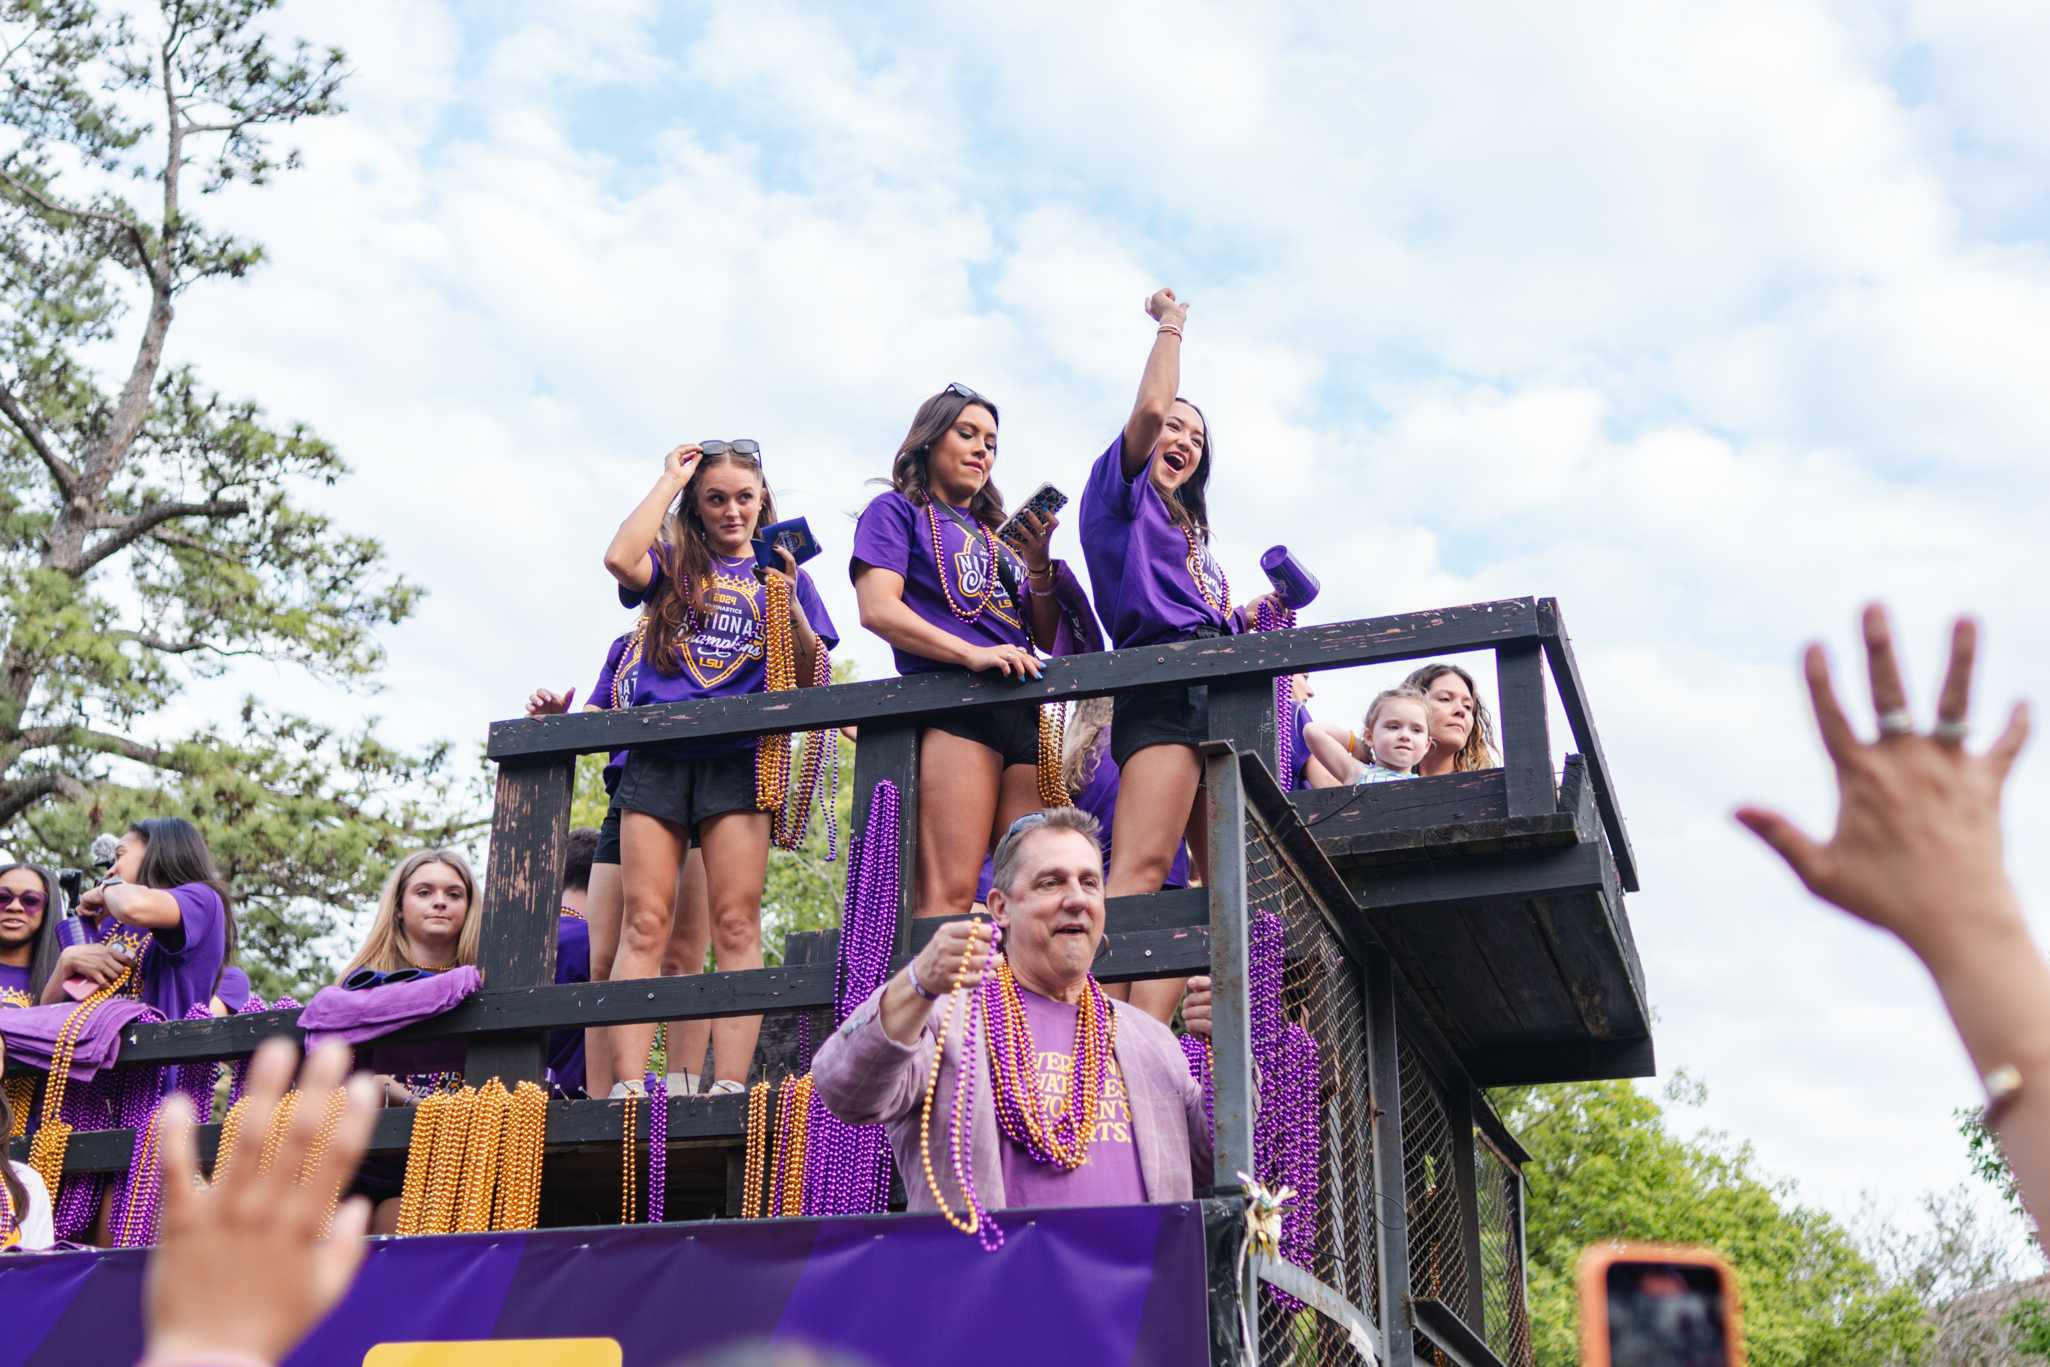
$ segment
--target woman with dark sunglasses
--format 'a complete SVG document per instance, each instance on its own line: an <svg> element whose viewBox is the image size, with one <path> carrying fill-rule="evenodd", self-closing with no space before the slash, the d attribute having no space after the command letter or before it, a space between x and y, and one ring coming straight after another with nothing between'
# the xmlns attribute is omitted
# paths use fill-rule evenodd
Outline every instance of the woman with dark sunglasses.
<svg viewBox="0 0 2050 1367"><path fill-rule="evenodd" d="M647 605L640 662L615 681L615 693L629 707L765 691L770 657L793 659L797 686L821 682L837 632L810 578L779 545L780 567L757 565L751 546L758 526L778 520L755 441L688 443L669 452L660 478L618 529L604 557L626 606ZM758 769L758 753L781 738L684 742L630 751L617 789L624 915L610 976L615 981L659 976L672 929L678 873L694 841L702 850L716 960L721 971L762 967L760 920L772 821L765 802L790 799L764 791L774 767ZM742 1091L750 1074L760 1017L727 1017L713 1023L713 1093ZM657 1029L653 1022L612 1028L610 1057L620 1073L613 1093L638 1092Z"/></svg>
<svg viewBox="0 0 2050 1367"><path fill-rule="evenodd" d="M1259 610L1260 599L1233 609L1225 574L1212 553L1206 491L1216 452L1202 410L1178 394L1180 352L1188 305L1163 288L1145 303L1157 329L1128 422L1094 465L1080 502L1083 551L1113 649L1243 632ZM1160 891L1185 836L1196 870L1206 868L1197 745L1209 735L1207 687L1176 685L1118 694L1113 705L1112 753L1121 777L1115 810L1116 841L1105 888L1109 898ZM1169 979L1134 984L1129 1000L1164 1021L1172 1019L1184 983Z"/></svg>
<svg viewBox="0 0 2050 1367"><path fill-rule="evenodd" d="M998 413L994 403L964 386L952 384L921 404L894 458L888 489L871 500L859 518L850 566L863 626L890 644L900 674L960 668L1026 680L1042 673L1032 647L1053 652L1063 616L1056 593L1080 597L1079 585L1056 583L1063 569L1048 553L1057 519L1030 511L1017 549L998 541L1005 506L990 476L997 456ZM1036 775L1040 756L1039 709L1023 702L954 715L928 724L920 740L916 916L965 914L974 902L979 867L997 837L1018 817L1041 806Z"/></svg>
<svg viewBox="0 0 2050 1367"><path fill-rule="evenodd" d="M60 908L56 880L49 870L33 864L11 863L0 866L0 1008L36 1005L61 950L55 934Z"/></svg>

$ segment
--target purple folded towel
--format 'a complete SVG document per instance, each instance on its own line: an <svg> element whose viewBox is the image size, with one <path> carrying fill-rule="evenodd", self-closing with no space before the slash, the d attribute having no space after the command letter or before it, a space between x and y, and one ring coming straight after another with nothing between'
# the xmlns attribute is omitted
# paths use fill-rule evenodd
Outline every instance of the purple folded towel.
<svg viewBox="0 0 2050 1367"><path fill-rule="evenodd" d="M310 1050L332 1039L353 1045L384 1036L420 1020L440 1015L478 991L482 977L475 966L460 966L435 976L354 991L333 987L322 988L302 1010L298 1022L305 1035L305 1046Z"/></svg>
<svg viewBox="0 0 2050 1367"><path fill-rule="evenodd" d="M133 998L115 997L97 1007L82 1029L72 1054L68 1075L75 1081L86 1081L116 1061L124 1029L139 1021L156 1022L165 1019L157 1009ZM48 1005L12 1009L0 1014L0 1035L9 1062L47 1072L58 1033L79 1004L69 1001Z"/></svg>

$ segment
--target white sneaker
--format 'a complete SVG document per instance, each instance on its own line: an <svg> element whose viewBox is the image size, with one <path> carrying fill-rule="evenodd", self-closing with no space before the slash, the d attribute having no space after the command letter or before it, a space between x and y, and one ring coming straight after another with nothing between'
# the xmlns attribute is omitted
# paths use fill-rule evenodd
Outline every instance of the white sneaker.
<svg viewBox="0 0 2050 1367"><path fill-rule="evenodd" d="M745 1083L729 1079L721 1079L714 1082L708 1090L707 1095L741 1094L746 1092L747 1088Z"/></svg>
<svg viewBox="0 0 2050 1367"><path fill-rule="evenodd" d="M616 1081L609 1094L608 1099L620 1099L628 1097L639 1097L643 1098L647 1095L644 1082L640 1079Z"/></svg>
<svg viewBox="0 0 2050 1367"><path fill-rule="evenodd" d="M666 1085L670 1095L694 1095L698 1093L700 1081L698 1075L688 1072L671 1072L666 1075Z"/></svg>

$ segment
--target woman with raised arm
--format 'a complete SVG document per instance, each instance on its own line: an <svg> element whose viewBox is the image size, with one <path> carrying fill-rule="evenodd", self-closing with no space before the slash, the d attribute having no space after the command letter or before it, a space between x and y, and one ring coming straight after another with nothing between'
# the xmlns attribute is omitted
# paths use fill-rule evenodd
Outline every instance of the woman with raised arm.
<svg viewBox="0 0 2050 1367"><path fill-rule="evenodd" d="M1226 577L1212 553L1206 491L1215 457L1215 439L1200 408L1178 394L1181 350L1188 305L1163 288L1145 303L1158 326L1128 423L1094 465L1081 500L1082 544L1099 609L1114 649L1241 633L1255 619L1260 599L1233 609ZM1197 870L1206 863L1198 799L1202 775L1197 746L1208 737L1208 689L1202 686L1174 685L1119 693L1114 704L1112 749L1121 776L1107 893L1111 898L1159 891L1185 835ZM1134 984L1130 1000L1163 1021L1170 1020L1182 994L1180 979Z"/></svg>
<svg viewBox="0 0 2050 1367"><path fill-rule="evenodd" d="M990 476L997 457L998 413L994 403L962 385L952 384L921 404L894 459L888 490L874 497L859 518L850 566L863 626L890 644L900 675L959 668L1020 679L1037 678L1042 670L1032 648L1053 652L1062 614L1056 596L1064 569L1049 553L1058 519L1029 511L1016 551L995 535L1005 520L1004 504ZM972 907L982 858L1015 818L1041 806L1036 770L1043 756L1038 705L1021 703L958 714L929 723L920 738L916 915L963 914Z"/></svg>
<svg viewBox="0 0 2050 1367"><path fill-rule="evenodd" d="M1903 940L1929 970L1987 1092L1985 1123L1998 1136L2042 1245L2050 1210L2050 974L2005 867L2001 806L2005 784L2029 733L2028 706L2017 703L2003 732L1983 754L1965 749L1977 624L1962 618L1953 627L1949 663L1931 731L1920 734L1909 709L1885 609L1868 606L1862 620L1877 735L1871 742L1860 739L1836 697L1822 647L1808 646L1803 668L1823 745L1836 771L1839 805L1834 833L1826 843L1816 841L1775 810L1740 808L1735 818L1779 854L1811 892Z"/></svg>
<svg viewBox="0 0 2050 1367"><path fill-rule="evenodd" d="M779 546L780 567L758 566L751 547L758 526L776 522L773 496L765 483L757 443L745 441L679 445L666 456L662 475L617 531L604 557L626 605L646 604L648 626L627 705L636 706L742 694L821 682L838 635L807 573ZM781 737L684 742L630 751L618 788L624 915L611 975L616 981L657 976L671 935L679 873L693 842L702 849L715 954L721 971L762 967L760 919L773 812L788 799L786 773L771 761ZM727 1017L712 1026L713 1092L741 1091L750 1073L760 1017ZM613 1094L638 1093L656 1032L653 1022L613 1027L610 1058L619 1075Z"/></svg>

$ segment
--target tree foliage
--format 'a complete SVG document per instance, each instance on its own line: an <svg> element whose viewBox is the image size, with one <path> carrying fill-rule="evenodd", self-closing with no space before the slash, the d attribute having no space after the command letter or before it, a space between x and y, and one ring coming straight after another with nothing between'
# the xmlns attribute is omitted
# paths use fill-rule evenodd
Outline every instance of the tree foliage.
<svg viewBox="0 0 2050 1367"><path fill-rule="evenodd" d="M340 908L363 905L400 849L460 833L470 785L441 752L418 757L253 703L175 734L164 711L237 658L289 664L343 685L365 685L383 661L376 632L409 616L419 591L388 571L378 541L346 532L304 503L348 473L337 451L302 425L271 423L256 403L212 390L190 365L167 365L164 346L180 299L192 288L241 279L263 260L260 246L205 222L196 207L228 184L261 184L297 162L271 138L299 120L336 113L345 60L338 50L279 44L264 28L273 0L164 0L133 20L84 0L0 0L0 664L0 833L44 858L76 864L93 829L141 814L184 813L204 825L234 877L251 948L286 980L309 976Z"/></svg>
<svg viewBox="0 0 2050 1367"><path fill-rule="evenodd" d="M1506 1122L1533 1156L1526 1168L1529 1296L1539 1364L1562 1367L1578 1362L1575 1272L1580 1254L1589 1244L1613 1240L1675 1243L1711 1247L1731 1263L1739 1281L1749 1360L1761 1367L1822 1363L1916 1362L1929 1332L1920 1301L1905 1286L1889 1285L1844 1228L1829 1215L1796 1202L1790 1186L1759 1175L1749 1148L1711 1136L1686 1138L1672 1132L1660 1105L1623 1081L1508 1089L1493 1097Z"/></svg>

